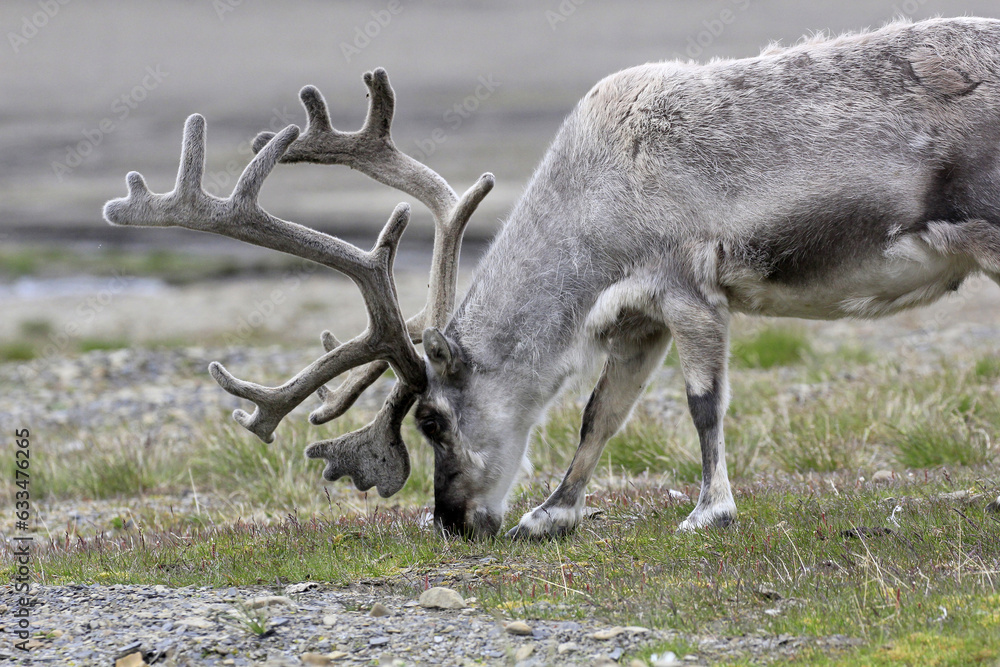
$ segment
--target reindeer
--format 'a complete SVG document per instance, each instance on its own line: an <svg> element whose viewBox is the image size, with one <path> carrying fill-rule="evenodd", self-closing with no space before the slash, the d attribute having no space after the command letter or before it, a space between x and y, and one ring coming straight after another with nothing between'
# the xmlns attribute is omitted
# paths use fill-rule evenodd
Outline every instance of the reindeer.
<svg viewBox="0 0 1000 667"><path fill-rule="evenodd" d="M113 225L178 226L216 233L309 259L348 275L360 288L370 317L366 332L343 344L324 331L325 354L281 386L266 387L238 379L216 362L209 372L225 390L256 405L252 415L237 409L234 419L268 443L283 417L315 392L323 402L308 418L317 425L340 416L390 365L399 378L373 422L359 431L308 446L306 456L326 460L325 479L350 476L358 488L390 496L401 488L409 472L409 456L400 435L400 423L415 403L416 424L435 451L435 523L446 531L482 537L500 532L510 490L527 462L528 435L570 377L603 357L603 370L584 411L578 450L562 482L542 504L526 514L507 535L537 538L571 532L581 520L587 485L607 440L620 428L672 342L677 346L691 414L701 443L703 475L699 499L680 530L729 525L737 513L726 469L723 424L728 401L728 322L732 313L812 318L875 317L936 300L979 271L1000 281L1000 20L965 18L893 23L873 32L810 39L789 48L769 47L756 58L695 63L667 62L626 69L601 80L574 108L479 266L466 296L452 314L461 233L494 181L488 172L460 197L437 173L397 150L390 135L395 99L384 69L365 74L370 100L363 129L349 134L332 128L322 95L310 85L300 92L309 125L257 136L254 157L226 200L202 190L205 121L199 115L187 119L177 183L169 194L151 194L139 173L128 174L129 196L108 202L103 215ZM392 278L393 257L409 215L406 203L396 208L370 251L266 213L256 202L263 181L278 161L346 165L414 197L431 209L436 227L428 302L419 315L402 319ZM346 371L346 380L334 391L324 385Z"/></svg>

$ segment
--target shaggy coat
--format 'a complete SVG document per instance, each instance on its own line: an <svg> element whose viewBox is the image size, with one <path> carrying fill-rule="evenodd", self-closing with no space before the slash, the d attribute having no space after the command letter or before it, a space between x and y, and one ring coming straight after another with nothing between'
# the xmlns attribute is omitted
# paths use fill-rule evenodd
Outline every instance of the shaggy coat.
<svg viewBox="0 0 1000 667"><path fill-rule="evenodd" d="M582 514L586 486L607 439L622 426L643 386L673 341L678 346L690 407L701 441L704 473L701 498L682 528L727 524L736 513L726 471L722 423L727 401L728 320L732 312L813 318L876 317L935 300L978 271L1000 278L1000 21L968 18L892 24L873 32L807 40L790 48L769 47L757 58L696 63L664 62L627 69L599 81L570 114L483 261L445 332L431 331L430 387L418 405L417 418L436 450L436 517L446 529L494 534L501 524L507 495L526 461L528 434L567 379L601 353L608 359L584 415L579 452L561 485L544 504L527 514L511 533L523 536L558 534L574 528Z"/></svg>

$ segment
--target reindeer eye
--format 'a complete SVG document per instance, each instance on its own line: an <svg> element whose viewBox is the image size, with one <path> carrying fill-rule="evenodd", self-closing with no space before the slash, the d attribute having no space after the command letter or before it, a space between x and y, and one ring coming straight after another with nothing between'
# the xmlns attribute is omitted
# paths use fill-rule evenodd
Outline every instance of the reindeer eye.
<svg viewBox="0 0 1000 667"><path fill-rule="evenodd" d="M444 425L441 419L436 416L429 416L419 420L418 427L423 434L429 438L433 438L439 435L444 429Z"/></svg>

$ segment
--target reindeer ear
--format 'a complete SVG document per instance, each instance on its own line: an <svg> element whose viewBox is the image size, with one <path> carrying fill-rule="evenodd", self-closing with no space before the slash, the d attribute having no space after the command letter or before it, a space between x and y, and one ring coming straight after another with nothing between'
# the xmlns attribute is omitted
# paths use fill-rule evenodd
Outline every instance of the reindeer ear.
<svg viewBox="0 0 1000 667"><path fill-rule="evenodd" d="M422 340L427 359L438 376L451 379L456 379L462 376L465 370L465 362L461 350L456 343L449 339L436 328L427 328L422 335Z"/></svg>

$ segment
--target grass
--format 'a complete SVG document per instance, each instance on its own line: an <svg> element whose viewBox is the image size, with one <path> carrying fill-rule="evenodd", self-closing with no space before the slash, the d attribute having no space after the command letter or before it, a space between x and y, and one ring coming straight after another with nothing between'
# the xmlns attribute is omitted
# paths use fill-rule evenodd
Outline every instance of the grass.
<svg viewBox="0 0 1000 667"><path fill-rule="evenodd" d="M774 365L757 350L752 367L734 371L732 405L726 423L728 460L741 513L734 527L682 536L673 532L692 506L669 492L670 487L696 497L701 457L681 386L670 386L653 411L639 407L631 423L607 445L587 503L602 513L565 540L542 543L446 540L419 524L433 495L432 455L408 422L403 437L411 446L413 472L403 491L388 501L355 491L346 481L331 485L320 480L321 464L302 457L305 444L359 426L355 420L318 429L297 418L286 420L269 446L224 419L194 426L197 438L137 435L126 425L83 436L77 447L57 455L43 447L32 460L34 498L50 501L108 499L126 504L137 529L117 515L105 525L51 533L37 560L38 578L47 583L159 583L172 586L270 585L310 579L343 586L364 579L391 593L415 597L427 583L452 586L495 615L513 618L588 619L671 630L670 639L645 647L631 658L694 653L711 663L823 665L996 664L1000 659L1000 594L1000 516L982 511L1000 493L995 438L1000 422L990 355L908 366L895 357L876 359L846 348L818 352L809 345L788 344L799 352ZM516 491L507 519L509 526L557 484L575 449L583 404L569 399L554 408L532 443L536 475ZM745 649L746 637L795 637L797 648L768 652ZM864 482L878 469L893 469L896 481L886 485ZM187 498L186 510L156 508L158 497ZM776 336L759 332L736 340L776 340ZM757 592L764 583L781 597L769 600ZM853 359L849 374L843 372L845 355Z"/></svg>
<svg viewBox="0 0 1000 667"><path fill-rule="evenodd" d="M30 361L36 357L38 353L35 345L28 341L21 340L0 343L0 362Z"/></svg>
<svg viewBox="0 0 1000 667"><path fill-rule="evenodd" d="M103 338L85 338L77 341L77 348L79 352L84 353L97 350L107 351L130 347L131 342L126 339L120 338L107 339Z"/></svg>
<svg viewBox="0 0 1000 667"><path fill-rule="evenodd" d="M779 366L787 366L801 363L812 350L806 332L793 327L772 325L762 328L752 335L734 339L731 344L731 365L737 368L756 368L767 369Z"/></svg>
<svg viewBox="0 0 1000 667"><path fill-rule="evenodd" d="M270 615L266 606L254 608L243 603L236 603L228 613L224 613L219 617L223 622L250 635L262 638L272 633L273 629L269 627Z"/></svg>
<svg viewBox="0 0 1000 667"><path fill-rule="evenodd" d="M686 643L649 647L647 652L691 651L702 635L784 635L819 638L843 635L859 640L860 646L832 656L805 648L791 664L899 664L900 658L928 656L925 636L937 636L937 664L962 664L961 655L1000 660L1000 597L993 582L1000 559L1000 522L982 513L980 505L941 499L940 494L969 486L996 495L998 488L972 471L962 475L935 473L896 486L890 495L879 488L855 484L843 475L797 483L764 479L739 488L740 519L732 529L680 535L673 532L690 505L670 499L658 484L604 488L589 500L605 514L565 540L546 543L447 540L417 525L417 509L380 510L346 516L333 511L267 523L245 521L189 531L182 537L171 531L78 541L54 539L38 563L43 581L229 586L315 580L343 586L361 579L376 580L388 592L415 597L427 582L453 586L466 596L475 595L483 608L511 618L596 619L618 624L674 629ZM883 527L893 503L905 507L891 533L852 537L846 532L858 526ZM775 590L779 600L765 599L755 592L762 581ZM514 515L528 508L532 497L521 493L515 501Z"/></svg>
<svg viewBox="0 0 1000 667"><path fill-rule="evenodd" d="M118 248L93 249L46 245L16 245L0 249L0 279L10 280L29 276L43 278L62 277L75 275L110 276L124 275L157 278L171 284L186 284L199 281L231 278L243 275L261 275L279 273L302 267L304 261L280 254L266 255L252 258L215 253L210 254L158 249L148 250L130 250Z"/></svg>

